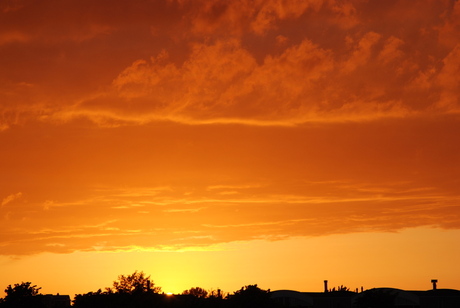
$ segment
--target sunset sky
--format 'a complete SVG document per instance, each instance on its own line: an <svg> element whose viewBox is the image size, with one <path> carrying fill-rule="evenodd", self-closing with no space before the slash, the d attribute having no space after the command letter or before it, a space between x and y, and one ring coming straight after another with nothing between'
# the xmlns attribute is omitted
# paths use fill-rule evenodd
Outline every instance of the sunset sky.
<svg viewBox="0 0 460 308"><path fill-rule="evenodd" d="M10 284L29 281L43 288L42 293L76 294L109 287L118 275L143 271L166 292L178 293L195 286L232 292L250 283L274 290L322 291L325 278L331 287L341 285L354 288L390 287L421 290L431 289L430 279L439 279L438 288L460 289L460 56L460 2L452 0L133 0L0 0L0 292Z"/></svg>

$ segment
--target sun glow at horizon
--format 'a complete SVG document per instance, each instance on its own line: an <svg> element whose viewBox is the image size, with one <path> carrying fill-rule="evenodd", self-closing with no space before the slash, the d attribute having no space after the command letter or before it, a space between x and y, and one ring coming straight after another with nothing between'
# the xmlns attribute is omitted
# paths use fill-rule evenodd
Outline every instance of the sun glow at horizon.
<svg viewBox="0 0 460 308"><path fill-rule="evenodd" d="M24 281L30 281L43 287L43 293L80 294L111 286L112 282L121 274L130 274L136 270L141 270L166 294L179 294L193 287L201 287L208 291L220 289L226 293L232 293L245 285L257 284L262 288L274 290L281 289L291 289L301 291L321 291L323 279L328 279L332 285L345 285L353 289L363 286L367 288L391 286L398 288L425 290L430 289L430 277L437 277L442 288L454 288L460 281L455 277L450 278L451 269L448 265L451 259L460 256L460 249L454 249L460 231L446 231L427 228L415 228L396 233L363 233L332 235L324 237L299 238L272 242L261 240L227 244L225 248L219 251L171 252L141 252L96 253L84 252L61 255L45 254L14 260L0 259L3 265L9 264L3 275L5 282L17 275L18 269L39 263L43 265L41 269L30 275L24 275ZM393 273L381 274L376 277L369 277L365 272L374 271L374 266L381 256L385 256L385 266L393 268L402 263L406 264L398 276ZM438 261L437 266L424 273L418 270L428 266L434 258ZM43 281L45 273L53 274L55 278L53 283ZM380 248L371 245L375 240L379 242ZM346 268L342 267L342 261L348 259ZM92 277L92 282L85 281L84 277ZM426 245L434 248L429 251L425 250ZM265 255L270 250L270 259ZM283 265L274 267L274 262ZM82 264L90 265L82 268Z"/></svg>

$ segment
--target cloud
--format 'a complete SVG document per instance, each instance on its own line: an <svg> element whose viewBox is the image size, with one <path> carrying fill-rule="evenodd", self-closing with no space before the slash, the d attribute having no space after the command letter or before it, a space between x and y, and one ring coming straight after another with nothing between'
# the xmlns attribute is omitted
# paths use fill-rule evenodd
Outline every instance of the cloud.
<svg viewBox="0 0 460 308"><path fill-rule="evenodd" d="M441 44L451 48L458 44L458 33L460 30L460 23L459 19L460 15L460 5L458 1L453 1L448 3L450 7L446 9L442 12L443 22L434 29L439 31L439 41Z"/></svg>
<svg viewBox="0 0 460 308"><path fill-rule="evenodd" d="M180 187L174 187L170 190L157 190L152 194L145 194L145 188L130 187L129 194L124 193L127 188L99 191L97 197L66 204L56 204L46 209L39 205L31 204L22 209L12 209L12 219L3 220L2 233L9 235L0 241L0 253L4 255L18 255L42 252L68 253L73 251L130 250L134 247L150 250L175 249L205 249L219 243L260 239L277 240L301 236L317 236L358 232L394 232L404 228L424 226L450 229L460 227L460 208L456 205L460 199L457 195L450 196L443 194L436 188L414 187L414 183L387 183L373 184L350 182L313 182L304 184L296 191L287 192L293 185L280 186L275 184L265 185L218 185L211 189L195 187L194 193L178 196L176 192L188 190ZM231 186L236 193L229 198L219 193ZM19 197L15 194L4 199L5 204ZM109 211L115 204L124 207L114 211ZM139 212L134 204L143 204L143 211ZM327 196L322 191L335 192ZM91 216L86 210L91 208ZM23 217L17 216L20 211Z"/></svg>
<svg viewBox="0 0 460 308"><path fill-rule="evenodd" d="M439 73L436 78L436 82L441 89L440 95L440 99L438 103L438 106L443 109L447 112L458 113L460 112L460 91L458 90L460 87L460 44L458 44L443 60L443 67Z"/></svg>
<svg viewBox="0 0 460 308"><path fill-rule="evenodd" d="M0 8L1 9L3 13L7 13L16 11L21 9L24 6L18 1L7 1L3 2Z"/></svg>
<svg viewBox="0 0 460 308"><path fill-rule="evenodd" d="M371 56L370 49L381 36L370 32L362 38L348 59L342 63L337 62L332 51L323 49L307 40L290 47L278 56L267 56L262 64L258 65L256 59L235 40L217 42L211 45L200 44L194 45L193 51L189 59L180 67L168 62L166 53L162 53L149 61L141 60L135 62L121 73L114 81L112 91L82 102L75 107L75 115L86 115L99 123L98 117L113 118L117 120L146 122L161 119L190 123L222 122L265 123L277 123L288 125L313 121L331 121L388 116L403 116L410 113L410 106L401 105L398 97L388 99L382 98L386 93L385 85L369 80L360 93L350 92L350 84L361 71L360 67L367 65ZM389 48L395 48L385 45L382 56L389 57Z"/></svg>
<svg viewBox="0 0 460 308"><path fill-rule="evenodd" d="M1 206L5 206L16 200L21 198L23 193L19 192L15 194L12 194L2 199Z"/></svg>
<svg viewBox="0 0 460 308"><path fill-rule="evenodd" d="M29 40L28 36L26 34L22 33L19 31L9 31L11 32L6 32L0 33L0 46L3 45L16 42L25 42Z"/></svg>
<svg viewBox="0 0 460 308"><path fill-rule="evenodd" d="M372 55L373 48L380 39L381 35L377 33L373 32L368 32L361 38L360 38L353 51L350 58L343 64L343 69L346 73L354 71L359 67L368 64L369 61Z"/></svg>
<svg viewBox="0 0 460 308"><path fill-rule="evenodd" d="M279 22L291 19L296 19L303 15L307 10L317 12L327 1L320 0L296 1L275 0L263 1L259 0L253 1L249 1L241 0L228 2L214 1L177 1L182 7L187 9L189 14L184 14L183 22L185 27L192 29L193 35L209 35L213 36L217 35L222 36L234 35L239 36L247 32L262 36L271 30L277 29ZM333 6L335 11L337 6Z"/></svg>
<svg viewBox="0 0 460 308"><path fill-rule="evenodd" d="M254 32L258 34L264 34L269 30L274 28L278 20L291 19L296 19L303 15L306 10L310 8L317 12L324 2L323 0L306 1L294 1L272 0L270 1L262 1L260 7L257 11L255 18L251 23L251 27Z"/></svg>
<svg viewBox="0 0 460 308"><path fill-rule="evenodd" d="M394 1L392 5L355 1L247 1L159 1L142 8L115 1L109 15L105 11L103 2L90 4L91 11L85 11L86 2L74 2L70 4L73 9L59 5L47 12L46 6L23 4L16 10L6 12L0 43L8 46L0 54L5 69L0 78L7 80L0 89L0 97L4 103L0 108L0 126L3 130L28 120L64 122L86 118L100 125L110 127L159 121L171 121L190 124L217 123L240 123L252 125L293 125L312 122L367 121L384 118L420 116L458 112L458 94L455 90L456 80L446 77L455 72L458 37L458 3L423 1L415 8L402 1ZM41 23L40 13L54 17ZM20 89L19 84L28 84L34 87ZM84 12L87 19L78 18ZM21 18L30 22L20 24Z"/></svg>
<svg viewBox="0 0 460 308"><path fill-rule="evenodd" d="M400 47L404 45L404 42L402 40L392 36L386 40L383 49L380 53L377 60L381 61L386 64L391 62L393 61L397 61L402 58L404 55Z"/></svg>

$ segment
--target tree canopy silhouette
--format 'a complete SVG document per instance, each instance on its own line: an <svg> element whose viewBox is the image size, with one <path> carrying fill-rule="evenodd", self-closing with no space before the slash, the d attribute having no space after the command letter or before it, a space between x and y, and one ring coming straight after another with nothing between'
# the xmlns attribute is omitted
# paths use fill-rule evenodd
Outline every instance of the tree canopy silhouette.
<svg viewBox="0 0 460 308"><path fill-rule="evenodd" d="M329 292L346 292L350 291L350 288L343 285L338 286L337 288L335 287L329 290Z"/></svg>
<svg viewBox="0 0 460 308"><path fill-rule="evenodd" d="M142 271L140 272L136 271L130 275L122 275L118 276L118 280L113 282L113 288L116 292L121 293L131 294L140 293L161 293L161 287L155 287L153 282L150 278L150 276L146 276Z"/></svg>
<svg viewBox="0 0 460 308"><path fill-rule="evenodd" d="M270 304L270 290L264 290L258 287L256 283L253 285L248 285L243 287L239 290L228 296L229 299L232 304L237 307L268 307Z"/></svg>
<svg viewBox="0 0 460 308"><path fill-rule="evenodd" d="M155 286L154 282L143 272L136 271L131 275L119 275L117 280L113 281L114 286L83 294L76 294L73 303L73 308L171 308L247 308L251 307L266 308L273 308L277 307L270 299L270 290L263 290L256 285L247 285L231 294L223 292L219 289L208 291L199 287L193 287L184 291L181 295L169 296L161 291L161 287ZM6 295L4 299L0 298L0 308L33 308L68 307L69 296L43 295L39 293L40 288L30 282L21 282L23 283L8 286L5 290ZM61 297L67 297L67 304L61 301Z"/></svg>
<svg viewBox="0 0 460 308"><path fill-rule="evenodd" d="M205 290L205 289L198 287L194 287L187 290L183 291L182 295L190 295L197 298L206 298L208 295L208 291Z"/></svg>
<svg viewBox="0 0 460 308"><path fill-rule="evenodd" d="M5 298L1 302L1 307L34 308L39 308L44 307L42 301L37 295L41 295L39 292L41 288L34 285L30 282L21 282L23 283L14 284L14 286L8 285L6 289L4 290L6 294Z"/></svg>

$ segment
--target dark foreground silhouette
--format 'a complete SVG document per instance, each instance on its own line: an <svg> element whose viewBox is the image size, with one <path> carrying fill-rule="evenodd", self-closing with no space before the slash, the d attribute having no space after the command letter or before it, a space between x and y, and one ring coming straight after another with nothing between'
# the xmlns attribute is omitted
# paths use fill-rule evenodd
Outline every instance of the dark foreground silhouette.
<svg viewBox="0 0 460 308"><path fill-rule="evenodd" d="M0 300L0 308L68 308L72 306L76 308L181 308L211 308L215 307L230 308L248 308L252 307L269 308L297 307L314 308L460 308L460 290L437 289L435 283L432 290L426 291L407 291L391 288L381 288L352 292L349 288L342 286L328 290L327 283L324 292L301 292L286 290L271 291L259 288L257 284L244 286L240 289L232 293L225 293L220 290L207 291L199 287L195 287L185 291L180 294L170 295L162 293L161 288L155 285L151 279L142 272L136 272L131 275L122 275L114 282L112 287L82 294L77 294L71 303L69 295L44 295L39 292L41 288L28 282L8 286L5 290L6 296Z"/></svg>

